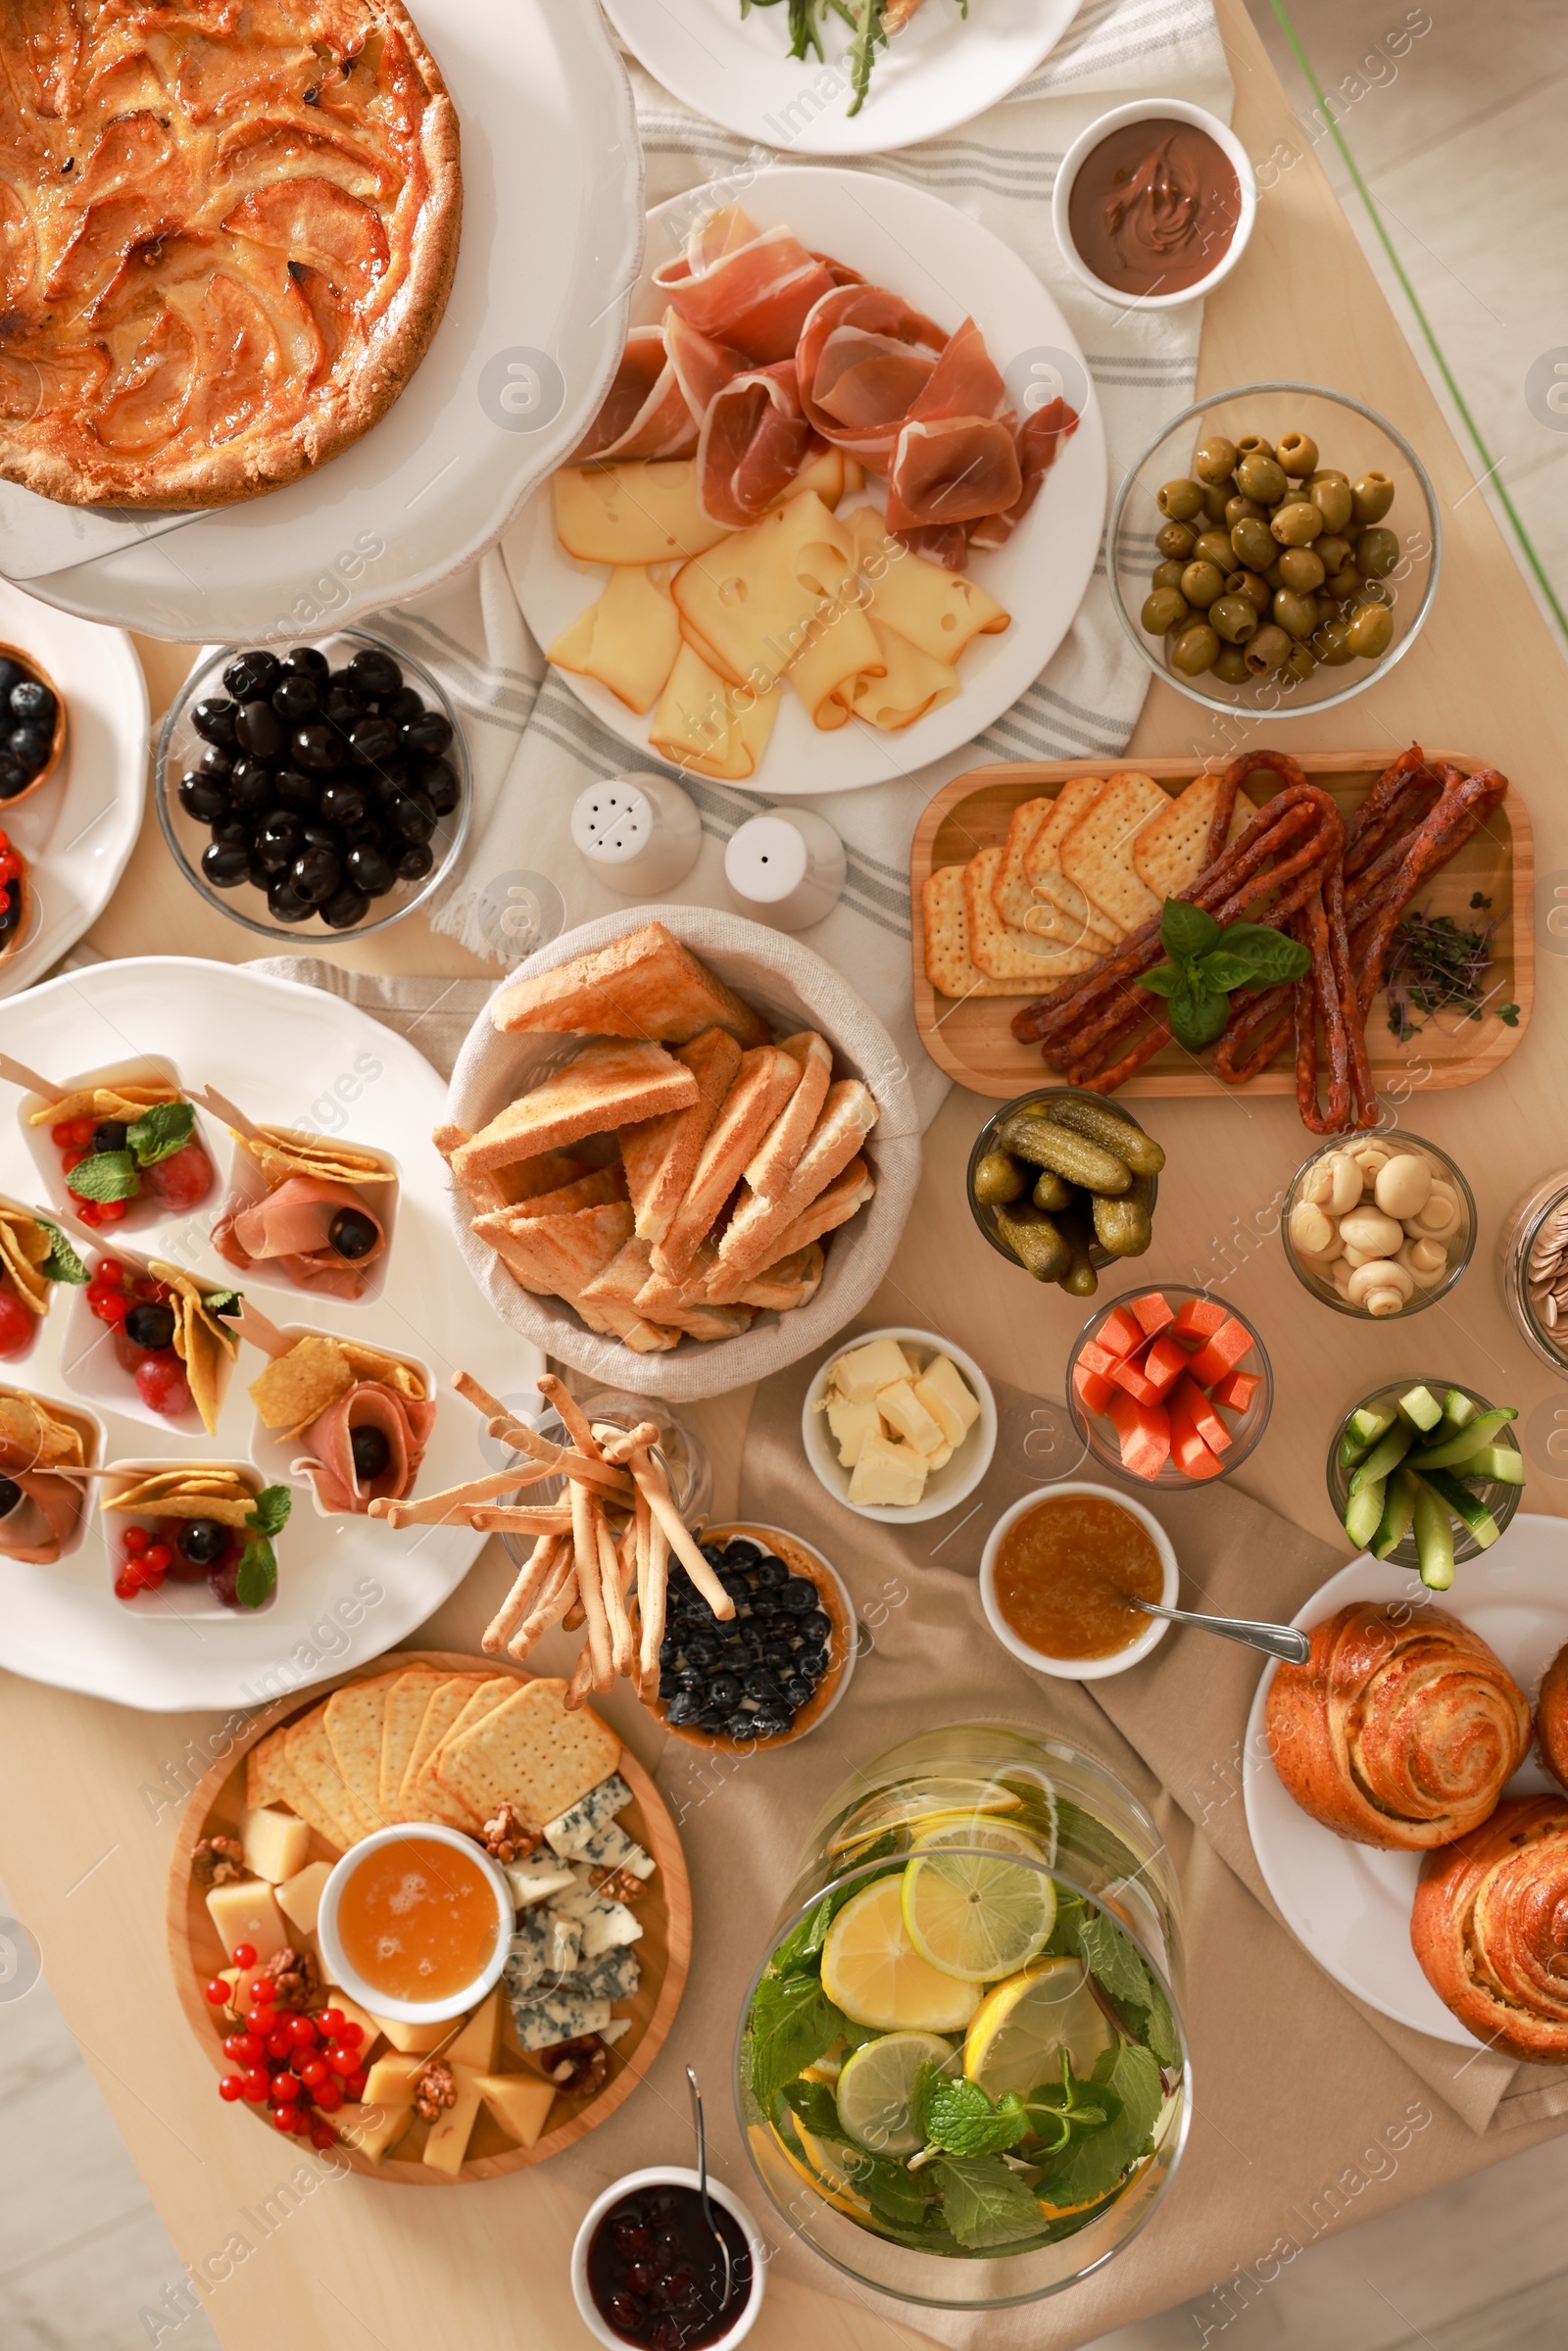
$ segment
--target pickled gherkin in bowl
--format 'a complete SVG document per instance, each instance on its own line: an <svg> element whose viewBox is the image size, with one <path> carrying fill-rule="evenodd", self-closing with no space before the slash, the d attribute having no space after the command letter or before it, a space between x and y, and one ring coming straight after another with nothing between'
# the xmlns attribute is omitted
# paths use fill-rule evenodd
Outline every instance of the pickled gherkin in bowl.
<svg viewBox="0 0 1568 2351"><path fill-rule="evenodd" d="M1037 1089L1003 1105L983 1126L972 1150L965 1185L971 1212L990 1245L1040 1281L1057 1283L1072 1297L1090 1297L1098 1290L1098 1270L1150 1249L1163 1150L1125 1109L1085 1089L1059 1087Z"/></svg>

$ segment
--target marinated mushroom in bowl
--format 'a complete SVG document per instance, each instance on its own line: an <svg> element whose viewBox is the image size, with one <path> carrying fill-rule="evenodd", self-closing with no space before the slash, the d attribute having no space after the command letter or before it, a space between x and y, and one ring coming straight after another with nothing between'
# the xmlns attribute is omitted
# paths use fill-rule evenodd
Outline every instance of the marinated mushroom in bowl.
<svg viewBox="0 0 1568 2351"><path fill-rule="evenodd" d="M1298 1172L1288 1195L1282 1228L1287 1254L1296 1274L1313 1294L1343 1312L1378 1318L1418 1311L1454 1286L1469 1259L1475 1237L1475 1203L1461 1172L1440 1150L1415 1138L1369 1134L1330 1145L1310 1157Z"/></svg>

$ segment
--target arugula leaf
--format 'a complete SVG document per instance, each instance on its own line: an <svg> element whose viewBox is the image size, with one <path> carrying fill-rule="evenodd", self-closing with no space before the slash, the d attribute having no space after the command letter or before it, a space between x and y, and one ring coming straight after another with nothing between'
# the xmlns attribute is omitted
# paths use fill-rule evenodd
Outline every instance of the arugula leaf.
<svg viewBox="0 0 1568 2351"><path fill-rule="evenodd" d="M40 1220L51 1241L50 1253L42 1262L41 1270L45 1279L74 1286L85 1284L90 1278L88 1270L70 1241L59 1228L44 1220Z"/></svg>
<svg viewBox="0 0 1568 2351"><path fill-rule="evenodd" d="M241 1608L252 1609L260 1607L275 1589L277 1574L275 1554L271 1543L263 1535L255 1535L246 1544L236 1576L236 1597Z"/></svg>
<svg viewBox="0 0 1568 2351"><path fill-rule="evenodd" d="M135 1161L129 1150L92 1154L76 1163L70 1173L69 1189L78 1198L101 1201L121 1200L135 1197L140 1192L140 1180Z"/></svg>
<svg viewBox="0 0 1568 2351"><path fill-rule="evenodd" d="M286 1483L266 1487L256 1495L253 1508L246 1514L244 1523L266 1538L279 1534L288 1521L292 1502L292 1490Z"/></svg>
<svg viewBox="0 0 1568 2351"><path fill-rule="evenodd" d="M1019 2241L1040 2232L1046 2221L1034 2192L1004 2161L999 2153L966 2156L942 2156L933 2163L929 2175L943 2195L944 2219L954 2237L967 2249L981 2249Z"/></svg>
<svg viewBox="0 0 1568 2351"><path fill-rule="evenodd" d="M146 1167L172 1155L189 1141L194 1130L195 1116L193 1107L188 1102L178 1101L154 1104L144 1111L127 1129L127 1145L139 1166Z"/></svg>
<svg viewBox="0 0 1568 2351"><path fill-rule="evenodd" d="M815 1975L798 1975L777 1980L764 1974L754 1997L751 2015L750 2078L754 2096L764 2114L772 2114L774 2098L805 2070L831 2047L846 2023L839 2009L827 1999Z"/></svg>
<svg viewBox="0 0 1568 2351"><path fill-rule="evenodd" d="M1188 902L1168 897L1164 903L1160 925L1160 941L1168 956L1175 962L1203 955L1217 944L1222 934L1222 927L1211 914Z"/></svg>
<svg viewBox="0 0 1568 2351"><path fill-rule="evenodd" d="M1149 2050L1125 2042L1097 2061L1092 2080L1118 2103L1118 2111L1101 2128L1075 2138L1067 2150L1049 2164L1036 2186L1041 2200L1056 2209L1097 2201L1109 2193L1145 2148L1164 2100L1158 2066Z"/></svg>
<svg viewBox="0 0 1568 2351"><path fill-rule="evenodd" d="M936 2073L935 2067L922 2067L919 2093L920 2128L927 2144L958 2156L1001 2153L1027 2135L1029 2127L1022 2101L1015 2092L1005 2093L995 2105L978 2082Z"/></svg>
<svg viewBox="0 0 1568 2351"><path fill-rule="evenodd" d="M1177 1041L1191 1050L1198 1051L1212 1043L1223 1031L1229 1016L1229 998L1223 991L1195 986L1185 974L1170 999L1171 1029Z"/></svg>
<svg viewBox="0 0 1568 2351"><path fill-rule="evenodd" d="M1078 1947L1087 1967L1112 1998L1131 2001L1143 2007L1151 2004L1152 1983L1140 1953L1123 1932L1104 1912L1087 1912L1077 1929Z"/></svg>

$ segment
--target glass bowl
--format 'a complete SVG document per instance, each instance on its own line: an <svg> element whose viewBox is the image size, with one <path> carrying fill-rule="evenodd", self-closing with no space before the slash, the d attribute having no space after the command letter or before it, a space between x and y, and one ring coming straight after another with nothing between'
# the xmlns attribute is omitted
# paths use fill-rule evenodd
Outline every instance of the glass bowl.
<svg viewBox="0 0 1568 2351"><path fill-rule="evenodd" d="M1242 1358L1238 1368L1260 1376L1260 1384L1246 1410L1227 1419L1233 1442L1219 1453L1221 1478L1235 1473L1255 1448L1266 1428L1272 1406L1272 1369L1266 1349L1250 1318L1210 1292L1165 1282L1152 1282L1098 1306L1078 1334L1067 1362L1066 1402L1074 1427L1098 1465L1139 1490L1152 1485L1164 1489L1189 1490L1198 1485L1168 1457L1152 1481L1124 1468L1118 1436L1110 1420L1086 1411L1073 1379L1084 1347L1096 1339L1113 1311L1131 1306L1132 1299L1157 1292L1178 1311L1191 1300L1210 1298L1250 1335L1252 1351Z"/></svg>
<svg viewBox="0 0 1568 2351"><path fill-rule="evenodd" d="M1130 1126L1147 1132L1125 1103L1110 1103L1104 1095L1073 1086L1045 1086L1030 1090L1000 1105L980 1129L972 1148L965 1175L966 1200L975 1224L994 1249L1018 1271L1027 1271L997 1230L997 1210L978 1201L974 1193L974 1175L981 1158L1000 1147L998 1133L1002 1122L1011 1113L1023 1108L1042 1107L1047 1115L1052 1102L1077 1099L1110 1109ZM1096 1269L1124 1262L1094 1242L1089 1252ZM1151 1177L1150 1207L1152 1221L1156 1206L1159 1177Z"/></svg>
<svg viewBox="0 0 1568 2351"><path fill-rule="evenodd" d="M878 2291L928 2307L975 2310L1022 2304L1067 2289L1116 2255L1152 2218L1181 2156L1191 2113L1182 1995L1180 1894L1158 1831L1132 1793L1095 1757L1065 1740L999 1724L967 1724L923 1733L858 1769L822 1811L741 2008L736 2043L736 2102L752 2164L787 2228L839 2272ZM1113 2187L1076 2210L1059 2209L1022 2238L977 2247L955 2241L931 2205L918 2226L884 2200L880 2217L859 2190L869 2164L904 2186L940 2180L940 2170L904 2171L905 2147L873 2122L858 2147L845 2131L833 2141L840 2045L829 2033L805 2073L813 2021L799 2003L813 1990L831 1912L926 1850L958 1872L972 1860L1055 1881L1057 1933L1028 1966L1058 1977L1063 2046L1089 2032L1079 2064L1147 2033L1160 2069L1149 2150ZM757 2078L751 2025L757 2000L786 1976L794 1984L800 2075L780 2088ZM1090 1970L1074 1923L1099 1918L1098 1930L1143 1977L1149 2003L1128 2007L1126 2026L1089 1988ZM985 1998L996 1986L989 1981L953 1986Z"/></svg>
<svg viewBox="0 0 1568 2351"><path fill-rule="evenodd" d="M429 708L445 716L453 728L452 744L444 755L457 770L461 795L453 811L438 819L429 844L435 858L428 874L395 884L392 890L370 902L369 918L343 930L327 925L318 912L297 923L283 923L270 912L265 891L247 881L229 890L218 889L200 871L200 857L210 838L208 828L186 813L177 797L178 780L191 759L205 747L189 716L197 700L220 690L220 672L243 647L229 645L213 650L190 674L165 717L158 744L154 798L166 843L185 878L208 904L252 932L272 941L315 945L335 939L358 940L389 928L425 903L451 874L464 845L471 813L471 778L466 745L459 713L439 680L405 649L364 630L346 629L320 636L290 638L288 645L314 644L336 669L356 652L370 649L390 655Z"/></svg>
<svg viewBox="0 0 1568 2351"><path fill-rule="evenodd" d="M1473 1256L1478 1227L1475 1200L1466 1179L1451 1157L1431 1142L1408 1133L1370 1133L1330 1138L1299 1166L1287 1193L1280 1225L1282 1243L1292 1270L1310 1295L1338 1312L1362 1322L1405 1320L1447 1295L1459 1280ZM1429 1289L1417 1287L1396 1316L1374 1317L1343 1297L1328 1274L1319 1271L1296 1248L1290 1234L1291 1213L1300 1201L1309 1172L1330 1154L1360 1143L1386 1142L1425 1155L1437 1165L1438 1173L1453 1187L1460 1204L1461 1224L1444 1243L1448 1252L1448 1267L1442 1281Z"/></svg>
<svg viewBox="0 0 1568 2351"><path fill-rule="evenodd" d="M1114 500L1108 529L1108 577L1112 599L1123 628L1152 671L1186 697L1211 710L1283 717L1328 709L1354 696L1400 661L1424 623L1435 592L1441 561L1441 518L1435 493L1419 458L1392 424L1349 396L1309 384L1262 382L1229 389L1185 409L1165 425L1127 473ZM1385 472L1396 486L1388 524L1401 543L1399 558L1381 585L1396 616L1393 640L1381 658L1332 665L1319 661L1302 680L1284 672L1232 685L1208 671L1190 679L1169 664L1168 640L1149 635L1139 618L1159 555L1154 536L1165 520L1155 502L1161 484L1191 475L1195 449L1209 434L1260 434L1272 442L1293 428L1316 442L1322 468L1343 470L1353 481L1370 468Z"/></svg>
<svg viewBox="0 0 1568 2351"><path fill-rule="evenodd" d="M1568 1278L1568 1168L1559 1167L1534 1187L1511 1212L1498 1241L1498 1271L1504 1301L1518 1330L1537 1354L1556 1371L1568 1372L1568 1304L1560 1309L1554 1292L1563 1292ZM1558 1250L1556 1225L1563 1225L1563 1249Z"/></svg>
<svg viewBox="0 0 1568 2351"><path fill-rule="evenodd" d="M1487 1399L1466 1383L1413 1375L1382 1385L1349 1407L1336 1430L1327 1458L1327 1486L1335 1515L1343 1527L1351 1471L1341 1462L1341 1444L1349 1420L1361 1409L1385 1410L1397 1405L1398 1399L1415 1386L1424 1385L1440 1397L1449 1387L1460 1390L1483 1413L1493 1408ZM1500 1535L1520 1505L1524 1487L1488 1479L1474 1481L1471 1487L1496 1523ZM1458 1563L1480 1556L1482 1547L1465 1524L1450 1514L1453 1533L1453 1557ZM1418 1570L1420 1561L1412 1527L1388 1555L1387 1564Z"/></svg>

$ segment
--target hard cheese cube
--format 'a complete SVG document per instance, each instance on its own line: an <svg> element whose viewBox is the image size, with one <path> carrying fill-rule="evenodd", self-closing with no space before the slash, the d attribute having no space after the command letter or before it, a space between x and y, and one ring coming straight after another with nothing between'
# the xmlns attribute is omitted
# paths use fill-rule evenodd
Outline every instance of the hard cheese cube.
<svg viewBox="0 0 1568 2351"><path fill-rule="evenodd" d="M455 2104L443 2110L439 2120L430 2127L421 2158L426 2164L454 2179L462 2166L481 2101L480 2075L468 2067L453 2067L457 2094Z"/></svg>
<svg viewBox="0 0 1568 2351"><path fill-rule="evenodd" d="M880 1339L841 1356L833 1366L831 1378L840 1396L850 1402L874 1401L879 1390L892 1383L909 1380L914 1369L896 1341Z"/></svg>
<svg viewBox="0 0 1568 2351"><path fill-rule="evenodd" d="M532 2147L539 2137L556 2095L555 2084L537 2078L519 2074L492 2075L479 2078L478 2087L482 2102L505 2132L523 2147Z"/></svg>
<svg viewBox="0 0 1568 2351"><path fill-rule="evenodd" d="M367 2041L374 2033L384 2034L397 2051L427 2055L435 2049L451 2031L451 2021L414 2024L370 2016L366 2024ZM332 2004L347 2013L350 2003L335 1994Z"/></svg>
<svg viewBox="0 0 1568 2351"><path fill-rule="evenodd" d="M880 1437L883 1433L882 1419L873 1400L854 1402L834 1396L827 1404L827 1419L843 1466L853 1468L867 1438Z"/></svg>
<svg viewBox="0 0 1568 2351"><path fill-rule="evenodd" d="M928 1467L924 1459L910 1447L878 1439L866 1441L852 1475L848 1497L852 1502L875 1506L909 1506L921 1500Z"/></svg>
<svg viewBox="0 0 1568 2351"><path fill-rule="evenodd" d="M206 1905L226 1954L243 1942L253 1945L260 1963L291 1944L270 1885L258 1879L217 1886L207 1890Z"/></svg>
<svg viewBox="0 0 1568 2351"><path fill-rule="evenodd" d="M308 1825L297 1817L266 1808L246 1812L241 1823L241 1843L247 1868L275 1885L295 1876L308 1859L310 1833Z"/></svg>
<svg viewBox="0 0 1568 2351"><path fill-rule="evenodd" d="M926 1406L943 1424L949 1442L956 1445L980 1417L980 1403L952 1360L944 1355L938 1355L916 1384L916 1393ZM943 1405L952 1419L944 1418Z"/></svg>
<svg viewBox="0 0 1568 2351"><path fill-rule="evenodd" d="M413 2104L416 2082L429 2061L422 2055L390 2054L377 2059L368 2070L364 2100L367 2106L409 2107Z"/></svg>
<svg viewBox="0 0 1568 2351"><path fill-rule="evenodd" d="M946 1441L945 1430L920 1401L910 1381L903 1378L878 1391L875 1401L878 1410L892 1431L922 1455L934 1454Z"/></svg>
<svg viewBox="0 0 1568 2351"><path fill-rule="evenodd" d="M497 1985L481 2002L449 2049L443 2052L444 2061L455 2066L467 2066L484 2073L493 2072L499 2060L503 2001L501 1988Z"/></svg>
<svg viewBox="0 0 1568 2351"><path fill-rule="evenodd" d="M413 2119L412 2103L398 2106L373 2102L368 2094L363 2104L346 2103L326 2118L342 2142L373 2162L378 2162L387 2150L409 2128Z"/></svg>
<svg viewBox="0 0 1568 2351"><path fill-rule="evenodd" d="M322 1890L331 1872L331 1864L320 1860L310 1862L275 1888L277 1904L293 1927L302 1933L311 1934L315 1932Z"/></svg>

